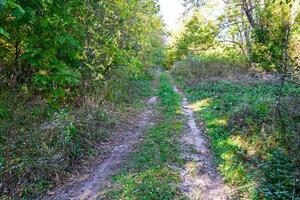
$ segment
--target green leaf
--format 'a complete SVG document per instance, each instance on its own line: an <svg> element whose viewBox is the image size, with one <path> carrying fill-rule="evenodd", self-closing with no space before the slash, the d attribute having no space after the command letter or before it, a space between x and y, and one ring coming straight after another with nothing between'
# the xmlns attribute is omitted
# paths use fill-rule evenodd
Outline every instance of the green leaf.
<svg viewBox="0 0 300 200"><path fill-rule="evenodd" d="M7 2L6 0L0 0L0 12L4 10L5 10Z"/></svg>
<svg viewBox="0 0 300 200"><path fill-rule="evenodd" d="M5 31L5 30L0 27L0 35L2 35L8 38L9 38L9 33Z"/></svg>
<svg viewBox="0 0 300 200"><path fill-rule="evenodd" d="M7 3L7 0L0 0L0 6L1 6L5 7Z"/></svg>
<svg viewBox="0 0 300 200"><path fill-rule="evenodd" d="M16 18L17 20L22 18L25 13L24 9L19 6L15 9L14 8L13 14Z"/></svg>

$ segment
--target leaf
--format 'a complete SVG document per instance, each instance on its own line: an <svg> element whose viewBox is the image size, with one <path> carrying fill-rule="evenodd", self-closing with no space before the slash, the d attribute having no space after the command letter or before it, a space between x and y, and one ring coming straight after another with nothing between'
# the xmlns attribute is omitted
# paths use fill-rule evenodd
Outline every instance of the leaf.
<svg viewBox="0 0 300 200"><path fill-rule="evenodd" d="M10 38L9 35L9 33L5 31L5 30L0 27L0 35L2 35L8 38Z"/></svg>
<svg viewBox="0 0 300 200"><path fill-rule="evenodd" d="M57 38L57 40L61 45L65 43L66 42L67 42L74 47L78 49L81 49L82 47L81 43L79 42L81 41L79 41L72 36L67 34L66 35L62 35Z"/></svg>
<svg viewBox="0 0 300 200"><path fill-rule="evenodd" d="M3 10L5 10L7 2L6 0L0 0L0 12Z"/></svg>
<svg viewBox="0 0 300 200"><path fill-rule="evenodd" d="M7 0L0 0L0 6L1 6L5 7L7 3Z"/></svg>
<svg viewBox="0 0 300 200"><path fill-rule="evenodd" d="M22 7L18 6L18 7L14 9L13 14L13 16L15 16L17 20L21 19L25 13L24 9Z"/></svg>

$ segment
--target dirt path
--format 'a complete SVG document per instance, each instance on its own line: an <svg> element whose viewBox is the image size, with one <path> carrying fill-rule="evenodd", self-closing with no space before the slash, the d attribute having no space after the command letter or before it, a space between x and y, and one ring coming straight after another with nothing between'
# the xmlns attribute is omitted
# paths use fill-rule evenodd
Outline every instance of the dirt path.
<svg viewBox="0 0 300 200"><path fill-rule="evenodd" d="M152 113L152 109L153 105L157 103L157 97L153 97L148 100L147 105L143 112L139 117L139 121L138 125L135 130L134 130L121 134L123 138L119 140L119 144L115 145L109 157L102 162L98 164L92 169L90 174L84 176L78 177L73 181L65 185L66 186L55 191L53 195L42 198L43 199L52 199L63 200L70 199L74 200L89 199L95 199L101 196L101 192L107 184L109 184L111 176L113 176L117 170L121 167L124 160L128 154L133 151L135 145L138 141L140 136L144 131L150 125L153 118Z"/></svg>
<svg viewBox="0 0 300 200"><path fill-rule="evenodd" d="M210 151L208 147L208 143L203 133L197 126L194 118L193 111L189 107L188 101L180 91L174 85L174 90L180 94L183 97L182 102L183 111L188 121L188 129L182 139L183 152L183 156L186 160L186 164L184 165L184 169L180 169L180 173L182 180L181 190L192 200L222 200L226 199L225 191L225 187L223 181L218 174Z"/></svg>

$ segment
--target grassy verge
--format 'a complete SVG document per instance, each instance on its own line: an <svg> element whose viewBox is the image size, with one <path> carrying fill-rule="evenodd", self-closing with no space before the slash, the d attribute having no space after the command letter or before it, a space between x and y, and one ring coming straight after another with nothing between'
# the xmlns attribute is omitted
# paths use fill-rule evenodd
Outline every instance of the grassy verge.
<svg viewBox="0 0 300 200"><path fill-rule="evenodd" d="M81 91L88 100L82 102L79 108L70 103L67 107L63 105L58 108L51 107L42 96L38 96L23 88L12 90L6 90L3 87L0 91L0 199L11 199L15 198L30 199L41 195L50 189L80 166L87 165L90 160L95 158L101 157L107 150L103 148L103 144L113 139L113 135L116 131L118 126L122 126L135 115L142 110L140 101L152 94L151 77L143 79L126 80L126 88L123 87L125 84L112 85L107 88L113 94L109 100L102 100L103 87L94 87L91 92L85 90ZM121 97L116 100L117 93Z"/></svg>
<svg viewBox="0 0 300 200"><path fill-rule="evenodd" d="M179 198L180 194L177 188L177 184L180 180L178 175L170 166L170 164L181 163L180 154L180 145L178 139L180 133L183 125L182 121L178 120L178 112L180 109L180 97L173 89L170 83L170 79L168 74L164 73L160 77L159 95L160 99L160 104L157 108L161 113L161 118L157 124L150 129L145 135L141 143L139 144L136 152L132 154L128 165L114 180L117 187L110 193L108 199L136 199L140 200L159 199L170 199Z"/></svg>
<svg viewBox="0 0 300 200"><path fill-rule="evenodd" d="M193 110L197 119L205 122L206 131L211 138L212 146L216 156L219 168L227 184L242 188L236 194L236 199L290 199L299 197L299 183L297 177L297 162L299 162L299 153L292 148L299 148L299 143L292 145L293 141L300 135L297 132L297 118L289 118L286 133L282 132L279 127L279 123L276 117L275 106L276 99L277 85L260 81L256 81L245 83L241 80L238 82L233 82L216 77L212 80L204 80L200 77L201 81L187 79L175 70L174 75L177 79L178 84L183 88L190 102ZM289 106L293 107L293 101L299 98L300 91L294 85L286 85L284 89L285 95L289 97ZM198 65L198 70L208 71ZM290 110L288 114L294 114Z"/></svg>

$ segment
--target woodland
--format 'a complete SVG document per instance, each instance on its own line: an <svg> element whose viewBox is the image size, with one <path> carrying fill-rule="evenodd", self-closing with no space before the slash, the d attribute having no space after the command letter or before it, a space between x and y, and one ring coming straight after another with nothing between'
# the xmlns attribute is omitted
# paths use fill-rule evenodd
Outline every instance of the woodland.
<svg viewBox="0 0 300 200"><path fill-rule="evenodd" d="M207 18L206 11L214 8L208 0L178 0L186 7L182 17L182 28L174 33L168 32L160 12L159 0L0 0L0 199L35 199L51 194L75 174L84 174L94 162L103 162L114 151L111 147L117 146L120 132L134 131L136 124L144 124L137 117L150 107L154 120L142 129L143 134L123 161L110 180L112 186L104 190L104 199L198 199L202 194L191 196L181 187L183 181L180 170L189 163L182 155L186 145L182 143L182 136L188 131L181 101L185 95L197 126L203 131L216 169L223 182L227 199L283 199L300 200L300 23L300 0L221 0L224 4L224 11L214 19ZM157 97L159 101L156 106L145 102L151 97ZM179 87L180 93L173 88ZM219 199L213 196L209 199Z"/></svg>

